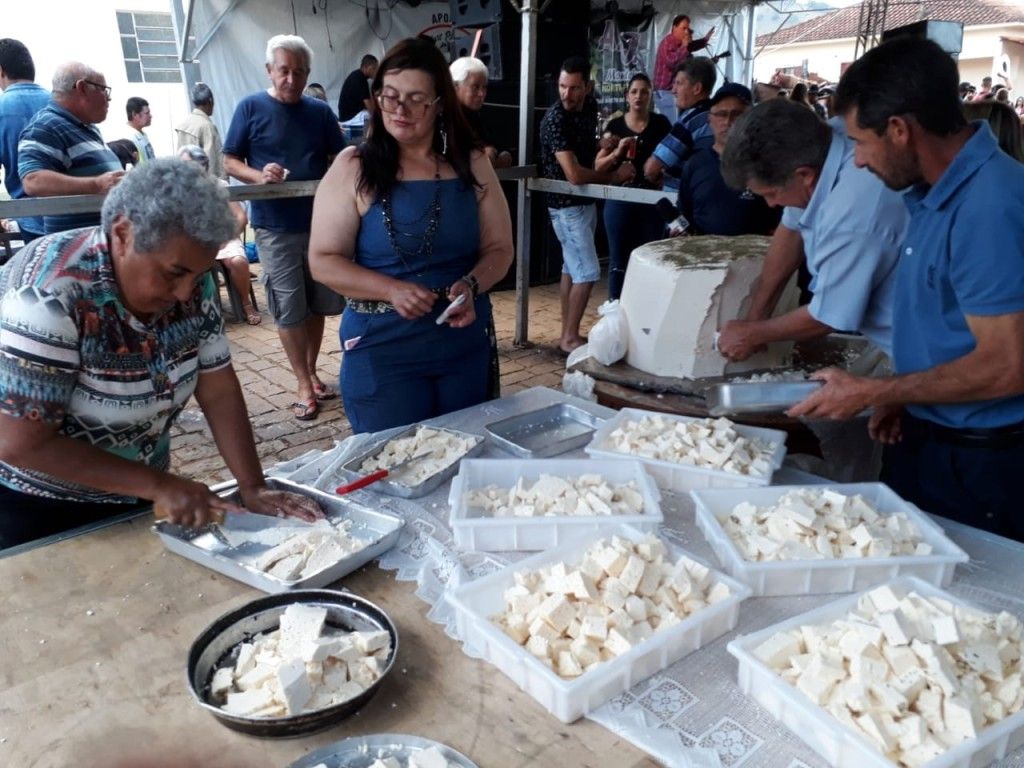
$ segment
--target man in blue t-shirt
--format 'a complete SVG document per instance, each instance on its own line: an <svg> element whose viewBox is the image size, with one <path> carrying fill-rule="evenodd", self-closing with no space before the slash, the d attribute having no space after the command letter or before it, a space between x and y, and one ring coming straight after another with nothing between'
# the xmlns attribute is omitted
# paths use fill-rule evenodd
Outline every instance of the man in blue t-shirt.
<svg viewBox="0 0 1024 768"><path fill-rule="evenodd" d="M31 118L50 101L50 93L35 83L35 69L33 60L26 46L18 40L6 38L0 40L0 123L0 165L3 169L6 189L12 200L25 197L18 171L17 146L20 134ZM44 230L43 216L35 217L24 217L17 219L23 241L27 243L41 236Z"/></svg>
<svg viewBox="0 0 1024 768"><path fill-rule="evenodd" d="M271 88L246 97L238 104L223 144L225 170L231 177L247 183L264 184L321 179L335 156L344 148L344 139L331 108L325 103L302 95L311 70L312 51L301 37L280 34L270 39L267 46L266 65ZM316 363L322 341L325 316L341 314L344 299L312 278L307 260L313 197L295 197L271 201L252 201L251 216L270 311L297 382L297 398L292 407L296 419L309 420L318 416L319 401L335 397L336 391L319 380Z"/></svg>
<svg viewBox="0 0 1024 768"><path fill-rule="evenodd" d="M957 63L932 41L900 38L874 48L850 67L839 84L835 104L856 144L856 159L894 189L904 189L911 218L901 249L894 294L893 361L897 376L866 380L832 368L817 375L826 386L789 412L794 415L843 419L873 406L868 431L887 446L882 477L897 493L927 511L1024 542L1018 474L1024 463L1024 237L1024 166L1002 152L986 122L967 123L958 94Z"/></svg>

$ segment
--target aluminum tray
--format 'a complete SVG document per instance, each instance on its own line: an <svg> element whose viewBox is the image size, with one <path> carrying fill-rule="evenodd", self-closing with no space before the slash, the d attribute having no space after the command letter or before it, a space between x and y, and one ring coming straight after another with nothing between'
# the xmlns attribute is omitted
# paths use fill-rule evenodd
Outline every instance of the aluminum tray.
<svg viewBox="0 0 1024 768"><path fill-rule="evenodd" d="M705 397L709 415L714 417L742 413L754 413L781 412L800 402L820 388L823 383L818 381L771 381L767 382L740 382L716 384L706 390Z"/></svg>
<svg viewBox="0 0 1024 768"><path fill-rule="evenodd" d="M294 737L325 728L352 714L372 698L393 666L398 653L399 641L396 627L388 615L375 604L352 593L326 590L307 590L261 597L227 613L217 619L199 635L190 648L186 672L189 689L195 701L225 726L247 734L265 737ZM237 659L237 648L257 635L278 628L285 609L293 603L325 608L327 612L326 625L348 631L385 631L389 634L391 649L384 669L378 679L354 698L315 711L280 717L253 717L231 714L210 702L210 683L217 668Z"/></svg>
<svg viewBox="0 0 1024 768"><path fill-rule="evenodd" d="M315 750L289 765L288 768L311 768L323 764L328 768L366 768L379 756L391 756L400 760L404 768L409 757L418 752L433 746L440 750L452 768L478 768L477 764L462 754L447 745L423 737L401 734L373 734L343 739Z"/></svg>
<svg viewBox="0 0 1024 768"><path fill-rule="evenodd" d="M317 500L333 523L347 518L352 521L351 535L370 541L365 548L343 557L332 565L308 577L286 582L258 569L252 564L258 556L304 526L301 521L288 522L261 515L239 515L232 520L232 530L269 531L281 532L278 536L268 535L264 542L249 541L236 547L227 546L209 528L191 529L163 521L152 527L169 550L206 567L268 593L321 587L334 582L361 567L393 547L399 538L404 522L401 518L376 511L344 497L334 496L281 479L268 478L267 487L299 493ZM233 499L237 499L237 485L232 483L223 488L220 495Z"/></svg>
<svg viewBox="0 0 1024 768"><path fill-rule="evenodd" d="M452 429L430 425L424 426L465 439L470 438L476 440L476 444L465 454L444 469L429 477L420 484L411 486L405 485L388 478L376 482L368 489L403 498L417 498L427 495L452 478L457 473L461 459L476 456L483 450L484 441L481 436ZM366 460L376 457L390 441L412 436L421 425L413 425L407 429L379 443L367 451L360 454L346 462L340 468L346 479L353 479L368 474L360 467ZM339 486L345 480L337 477Z"/></svg>
<svg viewBox="0 0 1024 768"><path fill-rule="evenodd" d="M485 430L489 438L500 448L522 458L528 459L555 456L586 445L594 431L604 420L578 407L567 404L555 404L550 406L511 417L486 425Z"/></svg>

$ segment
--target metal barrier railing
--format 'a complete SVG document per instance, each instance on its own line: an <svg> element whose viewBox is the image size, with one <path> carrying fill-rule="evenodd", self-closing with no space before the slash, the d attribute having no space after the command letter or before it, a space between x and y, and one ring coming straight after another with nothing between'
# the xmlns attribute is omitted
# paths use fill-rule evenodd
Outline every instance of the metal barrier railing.
<svg viewBox="0 0 1024 768"><path fill-rule="evenodd" d="M666 196L662 191L592 184L574 185L567 182L537 177L537 165L526 165L497 170L497 175L500 181L515 181L524 186L525 196L529 197L531 192L553 192L603 200L612 200L653 204ZM104 199L104 195L77 195L69 196L30 198L0 201L0 218L9 218L97 212L101 210ZM229 197L235 201L272 200L314 196L319 185L319 180L286 182L275 184L244 184L228 186ZM527 343L528 293L521 281L517 280L517 322L515 344ZM517 258L528 261L530 257L529 243L517 246ZM526 205L521 214L528 220L530 216L530 206Z"/></svg>

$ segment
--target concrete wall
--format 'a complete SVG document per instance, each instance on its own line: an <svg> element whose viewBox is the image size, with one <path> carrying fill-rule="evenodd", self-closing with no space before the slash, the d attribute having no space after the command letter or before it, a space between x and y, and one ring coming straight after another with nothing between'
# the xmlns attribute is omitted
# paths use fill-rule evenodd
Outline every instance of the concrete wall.
<svg viewBox="0 0 1024 768"><path fill-rule="evenodd" d="M146 129L157 155L171 154L174 144L173 127L191 111L184 84L129 83L126 75L115 11L154 11L167 13L171 10L168 0L28 0L24 2L3 0L1 36L19 39L29 48L35 62L38 83L49 89L54 70L62 61L80 60L102 72L113 90L108 119L99 126L106 141L120 138L127 129L124 105L128 97L139 96L149 101L154 123Z"/></svg>

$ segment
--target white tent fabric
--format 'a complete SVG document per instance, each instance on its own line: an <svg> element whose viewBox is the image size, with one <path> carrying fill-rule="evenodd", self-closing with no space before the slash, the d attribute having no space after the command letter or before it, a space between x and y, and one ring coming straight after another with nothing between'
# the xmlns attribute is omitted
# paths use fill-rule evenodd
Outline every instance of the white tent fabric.
<svg viewBox="0 0 1024 768"><path fill-rule="evenodd" d="M326 88L329 101L336 106L342 82L367 52L380 57L392 44L405 37L425 33L434 36L445 49L468 48L470 33L451 27L448 2L421 2L417 7L380 0L194 0L191 33L201 45L211 29L215 32L198 52L192 44L187 53L199 60L203 79L212 87L219 106L212 117L224 133L236 102L244 96L268 86L264 65L266 40L275 34L288 33L301 35L315 52L310 82L319 82ZM698 36L715 25L714 52L730 50L733 56L720 62L721 77L748 83L751 75L750 0L655 0L654 41L667 34L673 14L688 13ZM621 11L636 11L641 7L641 0L618 0ZM605 0L594 0L592 7L605 8ZM504 12L507 16L516 12L506 2Z"/></svg>

